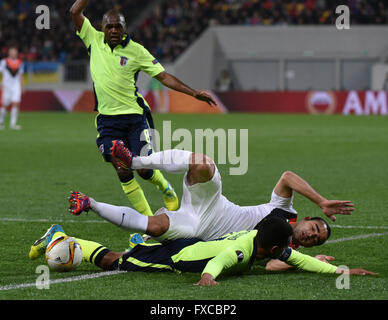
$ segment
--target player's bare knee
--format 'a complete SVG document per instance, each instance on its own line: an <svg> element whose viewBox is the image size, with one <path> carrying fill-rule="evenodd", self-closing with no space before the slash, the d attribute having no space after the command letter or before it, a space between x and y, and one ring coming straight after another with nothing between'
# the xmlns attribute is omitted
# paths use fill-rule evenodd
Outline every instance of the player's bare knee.
<svg viewBox="0 0 388 320"><path fill-rule="evenodd" d="M169 228L169 219L167 215L165 214L161 214L161 215L149 217L148 220L147 230L146 231L148 235L156 237L160 236L166 232Z"/></svg>
<svg viewBox="0 0 388 320"><path fill-rule="evenodd" d="M192 184L210 181L213 177L215 170L215 164L213 160L205 155L193 153L191 160L190 167L189 165L188 179Z"/></svg>
<svg viewBox="0 0 388 320"><path fill-rule="evenodd" d="M285 180L289 178L295 174L293 172L288 170L288 171L283 172L282 176L281 174L281 179L284 179Z"/></svg>

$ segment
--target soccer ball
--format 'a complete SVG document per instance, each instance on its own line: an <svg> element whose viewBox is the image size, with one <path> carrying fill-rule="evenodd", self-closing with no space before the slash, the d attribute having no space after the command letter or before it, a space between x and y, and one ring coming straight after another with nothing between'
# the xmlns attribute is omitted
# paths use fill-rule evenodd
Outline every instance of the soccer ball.
<svg viewBox="0 0 388 320"><path fill-rule="evenodd" d="M46 261L50 269L61 272L74 270L76 268L81 264L82 258L82 252L80 244L72 237L65 236L61 236L54 239L48 244L45 255L46 257Z"/></svg>

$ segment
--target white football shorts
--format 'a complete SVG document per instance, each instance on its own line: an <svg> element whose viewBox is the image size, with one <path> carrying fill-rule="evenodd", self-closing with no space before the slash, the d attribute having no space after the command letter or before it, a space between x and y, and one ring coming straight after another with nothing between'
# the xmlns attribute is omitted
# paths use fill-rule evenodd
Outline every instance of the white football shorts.
<svg viewBox="0 0 388 320"><path fill-rule="evenodd" d="M4 86L3 88L2 95L2 106L8 106L12 103L20 103L21 99L21 88L16 86L12 87L8 87Z"/></svg>
<svg viewBox="0 0 388 320"><path fill-rule="evenodd" d="M171 240L181 238L189 238L198 237L204 239L204 233L213 232L215 221L222 220L223 209L223 198L221 194L222 190L221 175L216 167L212 180L203 183L199 183L189 186L186 181L187 172L183 180L183 191L180 209L176 211L169 211L164 208L160 209L155 215L165 213L169 217L170 225L169 230L156 240L162 241L167 239Z"/></svg>

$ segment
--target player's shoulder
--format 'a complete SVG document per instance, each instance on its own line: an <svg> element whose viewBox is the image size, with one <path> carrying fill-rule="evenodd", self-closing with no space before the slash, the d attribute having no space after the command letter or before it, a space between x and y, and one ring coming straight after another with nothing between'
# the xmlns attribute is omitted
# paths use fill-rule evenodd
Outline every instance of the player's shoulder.
<svg viewBox="0 0 388 320"><path fill-rule="evenodd" d="M136 51L141 52L146 49L142 44L136 41L131 38L130 39L128 44L131 50L135 50Z"/></svg>
<svg viewBox="0 0 388 320"><path fill-rule="evenodd" d="M143 46L144 45L136 41L131 38L130 38L128 47L131 51L136 52L137 56L144 55L148 56L150 54L147 48Z"/></svg>

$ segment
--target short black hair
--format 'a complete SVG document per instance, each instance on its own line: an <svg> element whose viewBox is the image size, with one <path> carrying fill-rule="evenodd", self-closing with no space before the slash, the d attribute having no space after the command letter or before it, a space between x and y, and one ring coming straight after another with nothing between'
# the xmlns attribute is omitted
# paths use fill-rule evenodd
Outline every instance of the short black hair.
<svg viewBox="0 0 388 320"><path fill-rule="evenodd" d="M256 238L259 246L265 249L269 249L275 246L283 247L289 245L291 241L291 237L293 234L293 230L287 221L281 218L274 216L270 217L267 217L264 219L254 228L258 230Z"/></svg>
<svg viewBox="0 0 388 320"><path fill-rule="evenodd" d="M323 241L322 241L316 245L321 245L325 243L328 238L330 237L331 233L331 228L330 226L323 218L319 217L311 217L313 218L308 218L308 220L317 220L322 222L325 226L327 230L327 238Z"/></svg>
<svg viewBox="0 0 388 320"><path fill-rule="evenodd" d="M109 17L107 16L115 15L119 16L121 21L125 23L123 24L126 24L125 18L123 14L119 11L115 9L111 9L109 10L108 11L104 13L102 21L102 24L104 24L104 21Z"/></svg>

